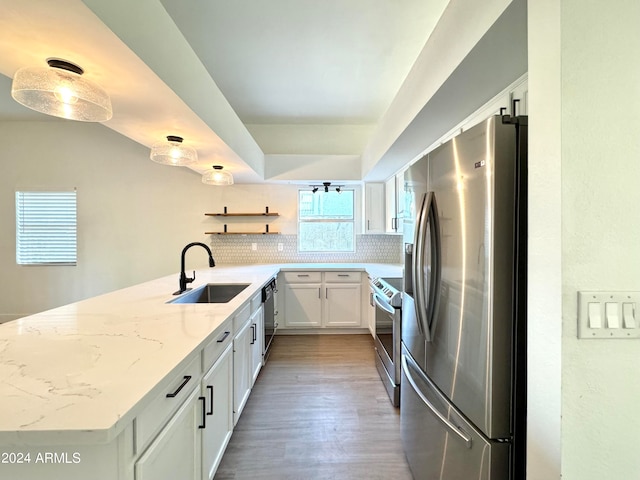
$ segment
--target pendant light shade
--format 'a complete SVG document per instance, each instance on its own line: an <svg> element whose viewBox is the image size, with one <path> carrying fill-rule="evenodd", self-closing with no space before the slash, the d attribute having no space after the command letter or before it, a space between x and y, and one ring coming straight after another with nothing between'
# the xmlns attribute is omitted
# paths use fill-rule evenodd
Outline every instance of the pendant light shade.
<svg viewBox="0 0 640 480"><path fill-rule="evenodd" d="M232 185L234 182L232 174L229 172L223 171L223 167L218 165L214 165L212 170L206 173L202 177L202 182L206 184L213 185Z"/></svg>
<svg viewBox="0 0 640 480"><path fill-rule="evenodd" d="M25 67L16 72L12 84L11 95L19 103L29 108L42 113L71 120L91 122L103 122L109 120L113 115L110 99L106 92L98 85L82 77L84 72L82 68L72 63L58 59L47 59L48 67Z"/></svg>
<svg viewBox="0 0 640 480"><path fill-rule="evenodd" d="M150 158L155 162L166 165L179 166L185 166L193 164L197 161L197 153L195 149L183 144L183 138L178 136L166 136L167 140L153 145L151 149Z"/></svg>

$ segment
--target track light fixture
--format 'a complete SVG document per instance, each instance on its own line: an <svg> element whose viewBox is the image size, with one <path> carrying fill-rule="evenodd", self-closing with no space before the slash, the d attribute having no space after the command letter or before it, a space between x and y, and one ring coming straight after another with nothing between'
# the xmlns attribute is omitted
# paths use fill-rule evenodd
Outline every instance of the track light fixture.
<svg viewBox="0 0 640 480"><path fill-rule="evenodd" d="M316 193L319 189L323 189L325 193L328 193L331 186L331 182L323 182L322 185L310 185L311 188L312 186L312 193ZM336 185L335 190L337 193L341 193L341 188L344 186L337 186Z"/></svg>

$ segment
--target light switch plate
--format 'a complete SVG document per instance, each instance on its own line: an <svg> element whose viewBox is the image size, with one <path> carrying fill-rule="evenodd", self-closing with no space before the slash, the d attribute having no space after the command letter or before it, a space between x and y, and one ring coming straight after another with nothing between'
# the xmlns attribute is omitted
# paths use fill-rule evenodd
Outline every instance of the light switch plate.
<svg viewBox="0 0 640 480"><path fill-rule="evenodd" d="M640 292L578 292L578 338L585 339L605 339L640 338Z"/></svg>

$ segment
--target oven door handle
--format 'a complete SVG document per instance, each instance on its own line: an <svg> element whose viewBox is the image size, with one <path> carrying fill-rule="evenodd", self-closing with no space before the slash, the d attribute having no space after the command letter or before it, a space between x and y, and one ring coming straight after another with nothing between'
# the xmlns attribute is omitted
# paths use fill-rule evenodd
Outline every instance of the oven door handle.
<svg viewBox="0 0 640 480"><path fill-rule="evenodd" d="M396 310L385 302L381 302L379 295L376 293L374 293L374 301L377 307L390 314L390 315L394 315Z"/></svg>

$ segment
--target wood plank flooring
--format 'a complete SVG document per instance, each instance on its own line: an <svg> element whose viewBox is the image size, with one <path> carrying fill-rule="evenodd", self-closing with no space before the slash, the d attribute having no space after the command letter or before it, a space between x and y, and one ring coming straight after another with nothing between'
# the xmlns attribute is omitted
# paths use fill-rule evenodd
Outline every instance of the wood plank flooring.
<svg viewBox="0 0 640 480"><path fill-rule="evenodd" d="M401 445L399 426L399 411L392 406L375 368L373 342L370 335L282 335L276 337L273 350L255 385L216 474L215 480L275 479L282 480L412 480Z"/></svg>

